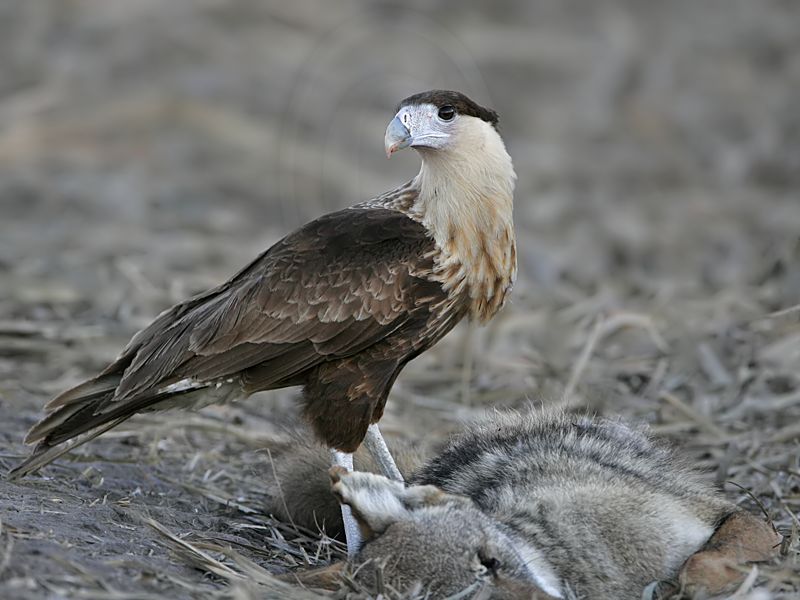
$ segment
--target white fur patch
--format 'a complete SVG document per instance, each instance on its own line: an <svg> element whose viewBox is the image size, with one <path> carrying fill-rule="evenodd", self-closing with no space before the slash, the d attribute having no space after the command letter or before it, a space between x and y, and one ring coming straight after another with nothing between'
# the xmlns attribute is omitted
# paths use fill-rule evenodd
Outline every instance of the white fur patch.
<svg viewBox="0 0 800 600"><path fill-rule="evenodd" d="M556 598L563 598L562 586L552 567L539 550L528 544L519 540L515 540L514 546L531 574L537 585L542 591Z"/></svg>
<svg viewBox="0 0 800 600"><path fill-rule="evenodd" d="M686 558L691 554L699 550L708 540L714 532L713 527L697 518L682 507L673 503L663 503L659 508L660 514L667 529L672 533L673 543L669 544L671 550L667 555L666 569L672 571L677 570Z"/></svg>

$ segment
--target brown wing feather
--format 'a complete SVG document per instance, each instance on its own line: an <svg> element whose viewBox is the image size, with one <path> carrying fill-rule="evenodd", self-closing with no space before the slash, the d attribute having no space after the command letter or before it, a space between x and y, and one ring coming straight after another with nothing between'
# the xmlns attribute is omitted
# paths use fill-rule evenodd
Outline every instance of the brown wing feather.
<svg viewBox="0 0 800 600"><path fill-rule="evenodd" d="M377 341L396 329L416 306L414 278L432 244L423 227L401 213L384 209L358 210L350 209L324 216L283 239L214 294L206 294L201 302L190 301L191 307L176 306L173 319L161 318L138 336L140 342L125 352L134 356L119 385L114 401L124 401L177 376L205 380L227 376L276 358L298 343L317 361L350 355ZM302 369L308 368L309 360L298 360Z"/></svg>
<svg viewBox="0 0 800 600"><path fill-rule="evenodd" d="M97 377L57 397L47 407L52 411L29 433L29 440L41 442L37 450L41 456L46 447L147 408L172 407L166 385L186 378L209 383L222 378L236 378L247 392L302 383L303 374L323 362L353 355L396 332L418 312L428 313L432 283L424 278L431 272L433 243L423 226L398 212L386 209L365 208L341 210L312 222L277 243L224 284L163 312L152 324L134 336L119 358Z"/></svg>

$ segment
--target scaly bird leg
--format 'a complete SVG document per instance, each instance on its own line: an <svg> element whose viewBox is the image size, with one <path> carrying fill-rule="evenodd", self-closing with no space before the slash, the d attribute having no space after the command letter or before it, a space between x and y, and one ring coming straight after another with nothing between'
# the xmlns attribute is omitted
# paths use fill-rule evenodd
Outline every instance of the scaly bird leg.
<svg viewBox="0 0 800 600"><path fill-rule="evenodd" d="M362 536L358 525L352 513L351 507L345 504L341 504L341 509L347 545L347 554L349 559L353 559L360 549L362 542ZM331 448L332 465L343 467L349 472L353 472L353 455L348 453L343 453Z"/></svg>
<svg viewBox="0 0 800 600"><path fill-rule="evenodd" d="M400 482L404 482L404 478L397 467L385 442L381 434L377 423L373 423L368 427L364 442L367 449L377 464L382 474L388 478Z"/></svg>

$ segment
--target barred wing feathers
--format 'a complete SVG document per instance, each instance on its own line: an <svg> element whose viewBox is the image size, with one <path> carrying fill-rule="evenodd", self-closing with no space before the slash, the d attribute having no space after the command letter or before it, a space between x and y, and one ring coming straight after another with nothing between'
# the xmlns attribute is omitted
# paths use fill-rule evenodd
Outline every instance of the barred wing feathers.
<svg viewBox="0 0 800 600"><path fill-rule="evenodd" d="M388 338L397 339L406 330L417 338L400 345L411 358L445 333L440 326L426 339L425 327L434 312L443 308L446 295L432 277L435 245L422 225L397 211L383 208L350 208L318 218L278 242L227 282L162 313L153 323L134 336L119 358L96 377L60 395L47 404L48 415L32 428L25 441L40 443L33 455L112 421L121 421L139 411L194 404L200 388L214 388L218 383L239 385L237 391L245 393L303 383L317 365L354 356Z"/></svg>

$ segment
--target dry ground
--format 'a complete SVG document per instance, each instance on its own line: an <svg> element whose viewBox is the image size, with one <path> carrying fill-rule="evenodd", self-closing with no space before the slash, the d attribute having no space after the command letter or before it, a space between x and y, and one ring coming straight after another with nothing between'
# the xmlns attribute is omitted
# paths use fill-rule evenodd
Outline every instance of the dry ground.
<svg viewBox="0 0 800 600"><path fill-rule="evenodd" d="M408 93L433 86L461 88L497 108L519 176L516 212L521 271L513 303L485 330L460 329L407 368L391 396L384 430L433 443L488 407L559 403L645 421L688 454L738 502L757 510L756 497L788 539L781 563L759 569L739 598L797 598L800 593L797 535L800 485L800 4L789 0L594 1L503 0L480 12L478 2L239 2L179 0L9 0L0 4L0 464L8 469L26 452L20 440L49 396L101 368L138 328L171 303L221 281L289 228L325 210L368 198L410 177L418 166L412 152L388 163L382 159L382 131L396 101ZM341 546L272 521L264 508L271 465L285 450L295 390L193 415L172 414L133 421L21 483L0 482L0 598L190 598L313 597L302 590L286 591L268 575L341 555Z"/></svg>

